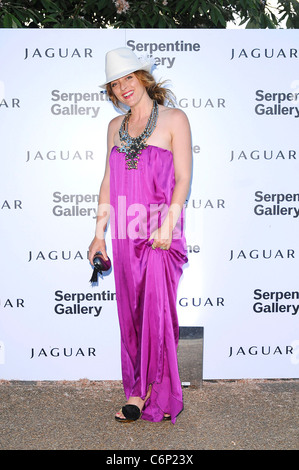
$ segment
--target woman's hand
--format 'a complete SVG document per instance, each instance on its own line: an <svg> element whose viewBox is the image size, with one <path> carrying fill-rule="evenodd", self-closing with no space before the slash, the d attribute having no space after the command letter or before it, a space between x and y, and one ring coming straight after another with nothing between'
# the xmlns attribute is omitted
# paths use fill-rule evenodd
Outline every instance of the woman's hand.
<svg viewBox="0 0 299 470"><path fill-rule="evenodd" d="M96 253L100 251L106 261L108 258L106 250L106 246L105 241L104 239L100 239L96 237L95 236L92 242L89 247L89 253L88 258L91 264L93 265L93 259Z"/></svg>
<svg viewBox="0 0 299 470"><path fill-rule="evenodd" d="M169 250L172 240L172 232L169 228L168 224L162 224L159 228L154 231L149 238L149 241L153 239L152 247L153 249L158 248L165 250Z"/></svg>

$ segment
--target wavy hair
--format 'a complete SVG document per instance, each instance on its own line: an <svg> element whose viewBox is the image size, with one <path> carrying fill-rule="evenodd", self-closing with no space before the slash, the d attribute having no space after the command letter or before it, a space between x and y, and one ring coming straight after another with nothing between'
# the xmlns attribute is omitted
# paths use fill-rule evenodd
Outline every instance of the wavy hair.
<svg viewBox="0 0 299 470"><path fill-rule="evenodd" d="M169 105L174 107L176 100L175 96L172 91L165 87L165 82L159 82L158 84L152 74L144 70L139 70L134 72L139 81L145 88L149 96L152 100L156 100L158 104L163 105ZM121 105L113 92L112 86L110 82L106 86L107 93L109 97L113 103L117 108L122 109Z"/></svg>

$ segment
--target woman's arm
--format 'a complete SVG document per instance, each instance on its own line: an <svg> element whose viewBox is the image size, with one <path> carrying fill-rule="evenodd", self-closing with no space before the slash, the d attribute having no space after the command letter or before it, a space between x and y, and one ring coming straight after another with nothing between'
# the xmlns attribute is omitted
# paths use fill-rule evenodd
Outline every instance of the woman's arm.
<svg viewBox="0 0 299 470"><path fill-rule="evenodd" d="M111 150L114 144L114 136L115 120L112 120L108 126L107 145L107 151L106 164L104 176L100 187L98 207L96 227L95 236L89 247L89 260L92 265L93 263L93 258L96 252L100 251L103 255L105 259L109 259L108 258L106 250L105 237L105 231L110 215L110 172L109 159Z"/></svg>
<svg viewBox="0 0 299 470"><path fill-rule="evenodd" d="M191 137L190 127L188 119L184 112L174 108L170 121L171 125L172 147L175 176L175 185L170 206L167 215L160 228L151 235L150 239L154 239L153 248L157 247L161 247L165 249L169 249L172 239L172 232L180 216L189 191L192 168L192 160Z"/></svg>

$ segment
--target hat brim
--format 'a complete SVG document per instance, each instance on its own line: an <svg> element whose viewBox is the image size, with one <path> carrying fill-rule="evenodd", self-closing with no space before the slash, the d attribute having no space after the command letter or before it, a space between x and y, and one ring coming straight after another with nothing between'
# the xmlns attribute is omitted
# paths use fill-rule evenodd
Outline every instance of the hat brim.
<svg viewBox="0 0 299 470"><path fill-rule="evenodd" d="M151 71L151 66L150 64L146 64L146 65L131 69L127 70L124 73L123 71L118 74L117 74L111 78L109 78L109 81L108 81L103 84L99 85L101 88L106 89L106 85L118 79L128 75L139 70L144 70L150 73Z"/></svg>

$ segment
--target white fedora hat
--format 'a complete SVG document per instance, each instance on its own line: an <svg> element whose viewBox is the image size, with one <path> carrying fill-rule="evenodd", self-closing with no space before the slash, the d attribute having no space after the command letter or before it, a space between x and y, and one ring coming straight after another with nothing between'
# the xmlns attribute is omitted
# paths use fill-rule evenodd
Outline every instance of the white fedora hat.
<svg viewBox="0 0 299 470"><path fill-rule="evenodd" d="M106 54L105 67L106 76L106 80L104 84L100 85L101 88L105 88L107 84L131 73L138 70L145 70L149 72L151 71L151 67L152 65L150 60L142 59L138 59L132 50L126 47L122 47L110 51Z"/></svg>

